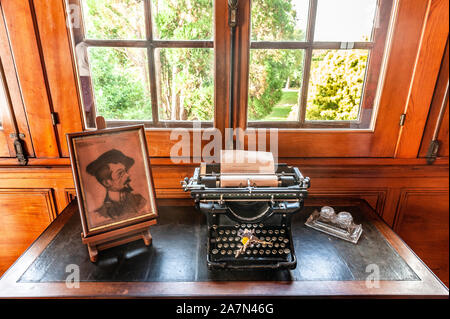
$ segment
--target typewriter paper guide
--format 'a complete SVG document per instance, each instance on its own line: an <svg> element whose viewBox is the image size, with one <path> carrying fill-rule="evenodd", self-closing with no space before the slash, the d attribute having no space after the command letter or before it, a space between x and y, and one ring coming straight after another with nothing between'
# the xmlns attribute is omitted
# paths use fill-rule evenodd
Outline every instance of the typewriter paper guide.
<svg viewBox="0 0 450 319"><path fill-rule="evenodd" d="M275 174L275 167L273 155L271 152L250 151L236 150L222 150L220 162L221 162L221 174Z"/></svg>
<svg viewBox="0 0 450 319"><path fill-rule="evenodd" d="M228 187L245 186L249 185L254 186L259 186L278 187L278 179L275 173L275 167L273 154L269 152L246 151L240 150L221 150L221 169L220 183L221 187Z"/></svg>

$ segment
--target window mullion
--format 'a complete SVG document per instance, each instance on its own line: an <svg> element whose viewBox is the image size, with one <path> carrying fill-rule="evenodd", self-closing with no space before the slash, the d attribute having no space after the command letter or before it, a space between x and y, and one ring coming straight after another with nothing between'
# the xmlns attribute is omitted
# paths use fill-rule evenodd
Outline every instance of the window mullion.
<svg viewBox="0 0 450 319"><path fill-rule="evenodd" d="M151 9L151 5L150 0L145 0L144 4L145 16L145 23L146 35L148 63L150 82L151 103L152 107L152 121L156 126L159 122L158 101L158 96L156 72L155 63L155 52L154 48L152 44L153 40L153 34Z"/></svg>
<svg viewBox="0 0 450 319"><path fill-rule="evenodd" d="M298 102L299 106L299 121L301 127L305 121L307 96L309 82L312 53L312 46L314 39L314 34L316 18L317 10L317 0L310 0L307 29L306 36L306 41L308 44L308 48L305 50L305 54L303 70L303 79L301 91Z"/></svg>

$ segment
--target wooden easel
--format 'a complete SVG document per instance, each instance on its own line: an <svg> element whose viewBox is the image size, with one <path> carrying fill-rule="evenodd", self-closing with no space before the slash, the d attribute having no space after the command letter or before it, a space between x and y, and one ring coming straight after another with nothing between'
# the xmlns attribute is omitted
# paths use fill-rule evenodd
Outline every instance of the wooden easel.
<svg viewBox="0 0 450 319"><path fill-rule="evenodd" d="M129 226L92 236L86 237L81 232L82 242L87 245L87 246L91 262L97 262L98 251L121 245L130 242L142 239L147 247L152 243L152 236L148 227L157 223L156 219L154 219ZM99 115L96 119L97 130L106 129L106 124L105 119Z"/></svg>

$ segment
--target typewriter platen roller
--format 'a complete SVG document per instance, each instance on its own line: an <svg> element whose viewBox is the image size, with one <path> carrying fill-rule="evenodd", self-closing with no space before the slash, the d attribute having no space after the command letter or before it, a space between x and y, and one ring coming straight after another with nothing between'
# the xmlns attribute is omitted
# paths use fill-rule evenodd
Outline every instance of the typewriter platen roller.
<svg viewBox="0 0 450 319"><path fill-rule="evenodd" d="M220 164L203 164L195 169L193 177L184 179L183 185L184 191L190 191L191 195L195 200L196 207L206 215L208 227L207 262L210 269L222 268L239 269L265 268L270 269L294 269L297 262L291 234L291 216L302 208L310 183L309 178L302 175L298 168L279 163L274 174L221 174ZM253 235L245 237L241 237L244 232ZM250 236L253 241L246 243ZM242 250L245 243L245 251Z"/></svg>

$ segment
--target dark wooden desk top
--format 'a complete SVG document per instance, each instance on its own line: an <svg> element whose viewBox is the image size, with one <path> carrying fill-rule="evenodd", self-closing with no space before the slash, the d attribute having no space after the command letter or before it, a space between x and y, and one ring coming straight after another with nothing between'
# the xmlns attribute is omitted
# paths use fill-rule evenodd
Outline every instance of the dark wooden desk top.
<svg viewBox="0 0 450 319"><path fill-rule="evenodd" d="M297 268L293 270L265 271L209 271L206 265L206 225L204 216L191 206L159 206L159 223L151 228L154 243L148 248L140 241L102 251L96 264L90 262L86 246L81 243L81 227L76 203L72 202L0 279L0 298L22 297L39 298L67 297L72 298L95 297L199 297L276 296L391 297L439 297L448 298L449 291L410 249L374 212L364 201L343 199L330 201L308 200L305 208L294 216L292 226L293 240L298 261ZM306 227L303 223L313 210L327 204L333 206L338 212L344 210L351 211L356 223L363 223L363 233L357 245L340 240ZM69 288L66 284L68 265L77 265L79 269L79 288ZM374 274L374 269L379 270L379 287L370 287L370 281Z"/></svg>

